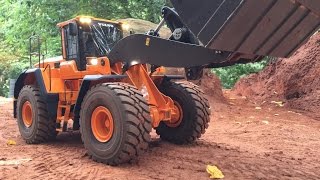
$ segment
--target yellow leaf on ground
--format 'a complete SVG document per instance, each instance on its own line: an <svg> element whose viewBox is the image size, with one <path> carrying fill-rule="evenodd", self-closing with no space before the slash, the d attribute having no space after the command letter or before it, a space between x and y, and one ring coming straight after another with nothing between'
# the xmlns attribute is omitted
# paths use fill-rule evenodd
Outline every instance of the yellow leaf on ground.
<svg viewBox="0 0 320 180"><path fill-rule="evenodd" d="M284 102L280 101L271 101L272 104L275 104L281 107L285 106L284 105Z"/></svg>
<svg viewBox="0 0 320 180"><path fill-rule="evenodd" d="M219 167L208 165L207 166L206 171L210 174L210 178L213 179L220 179L224 178L224 176L222 172L220 172L222 171L217 168Z"/></svg>
<svg viewBox="0 0 320 180"><path fill-rule="evenodd" d="M13 140L8 140L7 145L16 145L16 142Z"/></svg>
<svg viewBox="0 0 320 180"><path fill-rule="evenodd" d="M261 110L263 108L259 107L255 107L256 110Z"/></svg>

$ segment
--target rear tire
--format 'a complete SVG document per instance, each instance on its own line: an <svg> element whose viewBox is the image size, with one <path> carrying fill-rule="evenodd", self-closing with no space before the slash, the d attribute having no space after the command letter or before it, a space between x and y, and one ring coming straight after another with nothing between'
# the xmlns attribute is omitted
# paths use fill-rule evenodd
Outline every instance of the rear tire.
<svg viewBox="0 0 320 180"><path fill-rule="evenodd" d="M148 148L148 144L150 141L150 133L152 128L151 123L151 119L149 111L149 107L146 101L140 92L134 87L130 85L122 83L106 83L94 86L87 93L83 101L80 113L80 126L81 136L85 147L88 151L89 156L95 161L111 165L116 165L129 162L134 159L135 159ZM96 136L102 128L96 128L96 124L99 124L96 119L97 110L102 110L107 114L111 113L112 117L107 119L114 119L106 123L102 123L102 125L107 124L105 130L108 131L100 136ZM114 131L111 137L109 135L109 131ZM110 128L110 124L112 124L112 130ZM110 117L106 115L105 117Z"/></svg>
<svg viewBox="0 0 320 180"><path fill-rule="evenodd" d="M159 134L161 139L166 140L173 143L180 144L192 143L193 142L204 134L209 125L210 117L210 107L208 101L205 97L203 92L197 86L192 83L188 82L172 82L164 82L159 88L161 92L168 96L180 106L183 114L181 123L177 125L172 126L166 122L162 121L156 129L157 134Z"/></svg>
<svg viewBox="0 0 320 180"><path fill-rule="evenodd" d="M57 134L55 124L55 120L50 119L47 108L47 104L45 100L41 95L39 89L33 86L26 85L28 86L24 86L20 92L17 102L17 120L19 128L20 133L23 139L29 144L36 144L46 142L55 138Z"/></svg>

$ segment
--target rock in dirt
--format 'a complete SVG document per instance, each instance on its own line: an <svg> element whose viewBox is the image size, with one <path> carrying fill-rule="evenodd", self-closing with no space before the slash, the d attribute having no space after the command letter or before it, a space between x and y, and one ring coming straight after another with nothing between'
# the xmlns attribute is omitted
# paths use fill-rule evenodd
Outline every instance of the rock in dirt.
<svg viewBox="0 0 320 180"><path fill-rule="evenodd" d="M290 58L284 59L279 59L270 63L264 70L258 73L250 75L240 80L235 86L236 87L232 90L239 95L244 96L257 101L262 100L273 101L284 101L285 106L292 108L311 112L312 114L319 113L318 110L320 106L320 33L317 33ZM320 114L316 114L315 117L320 119Z"/></svg>
<svg viewBox="0 0 320 180"><path fill-rule="evenodd" d="M21 159L7 160L1 160L0 162L0 166L6 166L15 165L19 165L23 163L25 163L33 160L29 158L25 158L27 159Z"/></svg>

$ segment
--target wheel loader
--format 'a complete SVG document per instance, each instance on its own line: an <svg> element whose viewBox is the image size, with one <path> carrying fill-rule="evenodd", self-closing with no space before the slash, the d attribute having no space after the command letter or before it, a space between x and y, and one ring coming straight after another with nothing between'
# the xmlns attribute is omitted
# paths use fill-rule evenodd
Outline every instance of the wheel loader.
<svg viewBox="0 0 320 180"><path fill-rule="evenodd" d="M61 32L62 56L41 61L39 49L39 62L21 74L17 80L14 91L14 112L22 138L29 144L38 144L54 139L58 133L70 130L80 130L82 140L91 158L96 161L111 165L116 165L131 161L146 150L150 141L150 133L153 127L162 139L178 144L192 143L202 135L208 127L210 119L210 107L204 93L198 86L184 80L185 77L170 75L160 75L156 72L165 67L183 67L186 71L186 78L190 80L201 78L203 69L221 67L262 60L265 56L290 57L320 26L320 2L316 0L205 0L198 1L190 0L171 0L173 8L165 7L161 10L163 19L155 29L143 34L136 34L123 38L123 32L125 25L117 22L85 16L80 16L57 25ZM159 37L159 31L165 24L173 32L169 40Z"/></svg>

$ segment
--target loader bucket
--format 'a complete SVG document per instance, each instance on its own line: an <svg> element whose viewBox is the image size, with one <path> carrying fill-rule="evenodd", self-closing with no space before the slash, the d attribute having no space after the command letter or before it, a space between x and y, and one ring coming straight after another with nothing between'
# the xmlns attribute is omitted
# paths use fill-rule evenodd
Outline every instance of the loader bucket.
<svg viewBox="0 0 320 180"><path fill-rule="evenodd" d="M182 20L205 47L216 50L263 56L284 57L289 57L313 35L320 26L320 0L171 0L174 7L180 16Z"/></svg>

